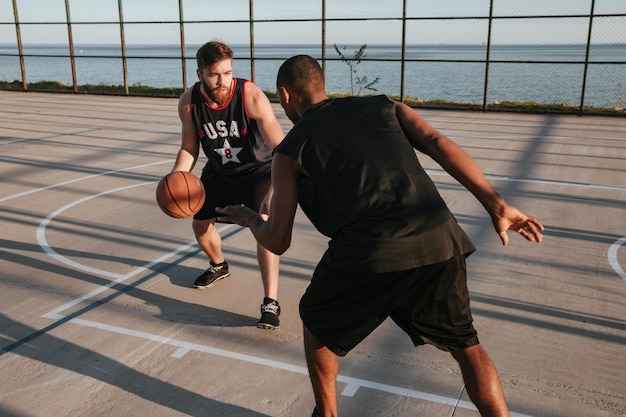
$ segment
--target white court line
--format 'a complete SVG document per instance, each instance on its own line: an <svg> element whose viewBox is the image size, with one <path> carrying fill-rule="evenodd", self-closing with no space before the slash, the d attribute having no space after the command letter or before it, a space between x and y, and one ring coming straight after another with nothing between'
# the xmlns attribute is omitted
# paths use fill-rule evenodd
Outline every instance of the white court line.
<svg viewBox="0 0 626 417"><path fill-rule="evenodd" d="M626 236L618 240L609 248L608 253L608 259L611 266L615 271L622 279L626 280L626 272L622 268L619 263L618 258L618 249L626 243Z"/></svg>
<svg viewBox="0 0 626 417"><path fill-rule="evenodd" d="M154 183L153 181L118 188L80 199L57 210L43 220L37 229L37 238L43 250L58 261L64 263L70 267L112 278L114 281L47 313L43 317L59 320L65 317L59 313L77 304L85 301L121 282L126 280L148 269L157 263L170 258L192 246L196 242L191 242L175 250L124 275L111 273L103 270L88 267L75 262L59 254L47 244L45 237L45 230L50 221L66 209L94 198L113 192ZM285 363L209 347L116 326L75 318L70 321L80 325L159 342L163 344L179 347L172 355L175 358L181 358L188 352L193 350L243 361L259 364L265 366L303 374L309 374L306 368ZM338 375L337 380L346 384L342 395L351 397L362 387L432 402L440 403L467 409L476 410L475 406L470 402L436 395L361 379ZM153 163L89 176L0 199L0 202L67 184L121 171L136 169L142 167L159 164ZM546 184L555 184L573 186L626 190L626 187L613 187L598 185L569 183L554 181L516 180L506 177L491 177L498 180ZM626 236L614 244L609 251L609 261L618 274L624 272L617 263L618 272L613 262L617 262L617 248L626 241ZM510 413L516 417L531 417L522 414ZM440 175L440 173L431 172L430 175Z"/></svg>
<svg viewBox="0 0 626 417"><path fill-rule="evenodd" d="M539 180L527 180L513 179L503 176L485 176L490 180L498 180L516 182L532 183L546 185L556 185L582 188L605 189L619 191L626 191L626 187L618 186L612 186L593 184L577 183L557 181ZM626 235L613 243L607 252L607 256L609 264L617 274L619 276L626 281L626 273L619 263L618 256L618 249L626 243ZM447 173L438 171L426 170L430 176L450 176Z"/></svg>
<svg viewBox="0 0 626 417"><path fill-rule="evenodd" d="M126 274L119 274L87 266L76 262L60 254L48 245L45 235L46 227L53 219L66 210L89 200L108 194L133 188L155 183L157 181L151 181L117 188L106 191L79 199L58 209L45 218L38 227L37 232L37 240L40 246L43 250L57 261L74 269L101 276L113 279L113 281L52 311L45 314L44 317L49 318L59 318L58 313L89 299L103 292L117 284L121 283L149 269L153 266L168 259L189 248L197 244L194 240L160 257L137 268ZM220 233L236 226L232 224L227 224L222 226L218 230Z"/></svg>
<svg viewBox="0 0 626 417"><path fill-rule="evenodd" d="M97 275L104 276L118 280L126 280L129 276L114 273L107 271L89 267L71 260L66 257L61 255L48 245L45 235L46 228L49 223L60 214L66 210L90 200L105 195L133 188L156 183L156 181L151 181L117 188L88 196L75 201L60 208L48 215L39 225L37 229L37 240L41 248L52 257L58 261L75 269ZM131 276L144 269L140 269L133 272ZM153 265L157 262L154 261L149 264Z"/></svg>
<svg viewBox="0 0 626 417"><path fill-rule="evenodd" d="M79 325L133 337L140 338L178 348L171 356L175 358L180 358L190 351L195 351L212 355L295 373L308 376L308 371L305 367L259 357L187 342L154 334L82 319L75 318L68 321ZM342 375L338 375L336 381L347 384L340 395L351 397L355 395L359 388L365 388L405 397L471 410L477 410L473 403L466 401L460 401L455 398L446 397L405 388ZM511 412L511 417L533 417L525 414Z"/></svg>
<svg viewBox="0 0 626 417"><path fill-rule="evenodd" d="M166 161L156 162L132 167L115 170L107 171L100 173L74 179L48 186L34 189L2 198L0 198L0 203L6 201L43 191L69 184L86 180L119 172L129 171L131 170L173 162L175 160L168 160Z"/></svg>
<svg viewBox="0 0 626 417"><path fill-rule="evenodd" d="M485 175L486 179L493 180L511 182L546 185L556 185L568 187L582 188L601 189L622 191L626 191L626 186L615 186L599 184L570 182L566 181L550 180L543 180L521 179L512 178L505 176ZM453 178L446 172L437 170L437 171L425 169L429 176L447 176Z"/></svg>

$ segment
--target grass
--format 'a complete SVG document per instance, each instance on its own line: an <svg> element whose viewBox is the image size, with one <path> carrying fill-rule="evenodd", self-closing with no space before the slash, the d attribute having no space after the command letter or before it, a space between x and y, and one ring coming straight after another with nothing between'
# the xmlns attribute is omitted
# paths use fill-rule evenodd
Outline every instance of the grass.
<svg viewBox="0 0 626 417"><path fill-rule="evenodd" d="M76 93L83 94L106 95L122 95L167 98L178 98L183 92L183 88L158 88L136 84L129 86L127 94L123 85L87 84L77 86ZM580 107L567 103L549 104L530 101L524 102L508 101L487 104L486 110L491 111L530 113L553 113L580 114ZM418 98L405 97L404 102L411 107L419 108L483 111L483 104L472 102L458 102L443 100L422 100ZM41 92L74 93L73 87L56 81L41 81L28 84L28 91ZM582 114L626 117L626 111L619 105L614 108L604 108L589 106L584 106ZM24 91L22 83L4 81L0 80L0 91ZM276 92L266 91L264 92L273 103L278 101ZM342 97L348 94L329 94L330 97ZM389 95L390 98L399 101L401 97Z"/></svg>
<svg viewBox="0 0 626 417"><path fill-rule="evenodd" d="M137 84L128 87L128 95L135 96L162 97L162 98L173 97L179 97L183 92L183 88L158 88ZM100 95L127 95L123 85L87 84L77 86L77 93ZM56 81L41 81L28 84L28 91L39 92L74 93L73 87ZM0 90L13 91L24 91L21 83L0 81Z"/></svg>

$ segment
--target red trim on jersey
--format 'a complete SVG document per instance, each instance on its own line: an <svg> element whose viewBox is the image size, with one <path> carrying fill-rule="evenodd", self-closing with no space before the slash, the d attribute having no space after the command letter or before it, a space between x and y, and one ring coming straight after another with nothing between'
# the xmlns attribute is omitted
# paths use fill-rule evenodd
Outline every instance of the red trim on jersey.
<svg viewBox="0 0 626 417"><path fill-rule="evenodd" d="M243 108L245 116L248 120L251 120L248 113L246 102L246 84L247 84L252 81L248 80L244 80L242 87L242 92Z"/></svg>

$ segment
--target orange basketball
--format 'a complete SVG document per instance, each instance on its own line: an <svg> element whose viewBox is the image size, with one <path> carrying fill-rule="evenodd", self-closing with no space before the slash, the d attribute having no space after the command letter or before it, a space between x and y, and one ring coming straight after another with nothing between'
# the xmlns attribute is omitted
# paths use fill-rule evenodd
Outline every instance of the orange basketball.
<svg viewBox="0 0 626 417"><path fill-rule="evenodd" d="M171 217L178 218L186 218L192 216L200 210L205 200L205 190L203 185L199 178L190 172L178 171L174 171L163 177L158 184L156 191L156 199L159 206L164 213Z"/></svg>

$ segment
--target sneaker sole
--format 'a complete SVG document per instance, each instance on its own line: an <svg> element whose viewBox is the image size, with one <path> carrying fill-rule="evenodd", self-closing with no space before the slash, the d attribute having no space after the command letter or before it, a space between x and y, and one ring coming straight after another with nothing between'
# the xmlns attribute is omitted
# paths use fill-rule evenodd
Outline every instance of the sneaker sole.
<svg viewBox="0 0 626 417"><path fill-rule="evenodd" d="M274 330L278 330L279 328L279 326L275 326L267 323L257 323L257 328L263 329Z"/></svg>
<svg viewBox="0 0 626 417"><path fill-rule="evenodd" d="M205 285L198 285L194 284L194 287L197 289L206 289L212 286L219 281L230 276L230 273L228 273L216 279L216 280L209 284Z"/></svg>

